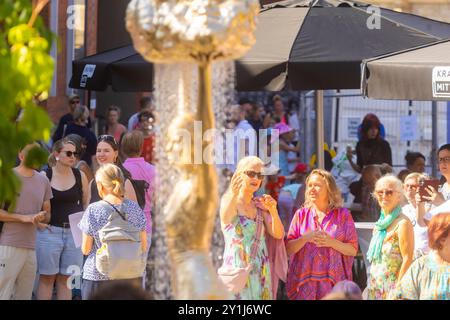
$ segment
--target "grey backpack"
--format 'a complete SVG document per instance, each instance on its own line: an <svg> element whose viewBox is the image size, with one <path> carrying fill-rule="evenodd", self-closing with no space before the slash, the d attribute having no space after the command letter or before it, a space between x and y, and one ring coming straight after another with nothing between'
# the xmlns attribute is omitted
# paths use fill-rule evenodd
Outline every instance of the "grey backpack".
<svg viewBox="0 0 450 320"><path fill-rule="evenodd" d="M112 280L126 279L130 279L142 277L146 266L146 252L142 250L140 234L140 230L127 221L127 214L117 209L109 202L102 200L108 204L108 209L111 213L107 224L99 230L99 236L102 246L96 251L96 267L99 272Z"/></svg>

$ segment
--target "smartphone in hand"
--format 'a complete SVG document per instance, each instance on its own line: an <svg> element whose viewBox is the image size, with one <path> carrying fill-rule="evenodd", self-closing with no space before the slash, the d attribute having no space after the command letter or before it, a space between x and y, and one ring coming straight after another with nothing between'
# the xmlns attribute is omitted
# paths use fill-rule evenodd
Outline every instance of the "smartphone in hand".
<svg viewBox="0 0 450 320"><path fill-rule="evenodd" d="M421 201L428 201L422 197L426 196L429 196L429 194L426 190L429 186L433 187L437 192L440 186L440 180L438 179L426 179L428 180L423 180L420 184L419 191L418 191L421 198Z"/></svg>

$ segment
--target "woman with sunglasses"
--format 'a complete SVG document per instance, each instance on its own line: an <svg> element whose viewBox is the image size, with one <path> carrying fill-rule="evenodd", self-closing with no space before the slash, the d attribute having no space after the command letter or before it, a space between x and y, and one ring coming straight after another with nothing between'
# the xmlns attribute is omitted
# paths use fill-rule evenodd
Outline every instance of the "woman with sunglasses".
<svg viewBox="0 0 450 320"><path fill-rule="evenodd" d="M92 181L94 179L94 175L91 168L86 162L87 161L81 160L81 159L86 149L86 142L84 138L76 134L70 134L66 136L66 138L74 143L76 147L76 162L74 166L74 168L78 169L85 173L88 182Z"/></svg>
<svg viewBox="0 0 450 320"><path fill-rule="evenodd" d="M53 144L53 151L49 158L49 167L45 172L51 184L53 195L51 202L51 217L49 225L37 233L37 247L36 252L38 264L39 282L37 296L38 300L51 300L55 283L58 300L72 300L72 291L66 284L69 276L73 275L73 266L77 266L81 269L83 260L81 252L75 246L69 223L69 215L75 213L83 211L88 205L88 182L84 173L73 167L76 161L76 147L74 143L65 137Z"/></svg>
<svg viewBox="0 0 450 320"><path fill-rule="evenodd" d="M114 164L118 166L122 171L125 177L125 181L124 188L125 186L124 198L137 202L136 194L132 184L130 180L131 176L127 170L123 167L119 157L119 146L117 142L113 136L109 135L101 135L98 139L96 154L96 159L99 166L102 166L106 164ZM90 184L89 192L90 196L89 204L102 200L101 199L97 189L97 185L94 178Z"/></svg>
<svg viewBox="0 0 450 320"><path fill-rule="evenodd" d="M332 175L324 170L316 169L311 172L306 181L305 201L303 207L296 212L293 218L288 232L286 249L290 259L286 285L288 299L293 300L320 300L329 293L337 282L345 280L352 280L352 268L354 257L357 253L358 245L358 239L354 223L351 214L346 208L342 208L343 201L340 192Z"/></svg>
<svg viewBox="0 0 450 320"><path fill-rule="evenodd" d="M223 262L223 267L244 268L251 263L252 267L246 284L242 290L234 294L234 299L245 300L273 300L271 270L268 252L265 240L268 235L278 240L284 238L284 229L278 214L275 200L267 194L259 198L254 198L254 193L260 188L263 177L262 172L264 165L262 160L254 156L250 156L241 159L233 176L228 191L222 196L220 207L220 219L225 241L225 248ZM250 260L252 248L257 230L258 217L262 217L263 228L258 243L253 260Z"/></svg>
<svg viewBox="0 0 450 320"><path fill-rule="evenodd" d="M380 218L376 223L367 254L367 259L371 263L367 285L367 298L370 300L380 300L391 299L397 284L401 279L413 261L414 251L414 235L413 226L410 220L402 212L401 206L403 197L403 189L402 182L396 177L392 175L385 175L376 182L374 194L378 201L381 208Z"/></svg>

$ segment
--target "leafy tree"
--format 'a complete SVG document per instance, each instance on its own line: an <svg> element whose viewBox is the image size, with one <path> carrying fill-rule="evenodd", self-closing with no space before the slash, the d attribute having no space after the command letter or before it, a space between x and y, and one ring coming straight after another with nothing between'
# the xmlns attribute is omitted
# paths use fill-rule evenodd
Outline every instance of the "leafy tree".
<svg viewBox="0 0 450 320"><path fill-rule="evenodd" d="M0 7L0 202L9 201L14 205L16 195L20 187L20 181L13 173L12 169L16 163L17 154L23 146L34 141L48 141L50 137L51 122L46 111L37 105L41 101L47 99L52 80L54 63L50 54L51 44L55 37L45 26L39 14L49 0L30 1L26 0L0 0ZM44 151L39 148L30 152L30 161L35 167L41 165L45 158Z"/></svg>

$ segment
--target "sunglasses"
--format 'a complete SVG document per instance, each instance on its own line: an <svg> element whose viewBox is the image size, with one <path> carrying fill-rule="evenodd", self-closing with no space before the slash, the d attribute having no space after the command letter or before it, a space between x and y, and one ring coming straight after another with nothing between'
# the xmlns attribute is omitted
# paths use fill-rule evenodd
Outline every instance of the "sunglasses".
<svg viewBox="0 0 450 320"><path fill-rule="evenodd" d="M70 104L78 104L81 102L78 100L73 100L75 101L71 101Z"/></svg>
<svg viewBox="0 0 450 320"><path fill-rule="evenodd" d="M377 190L379 191L375 191L376 195L380 197L384 195L389 197L393 195L395 191L391 190Z"/></svg>
<svg viewBox="0 0 450 320"><path fill-rule="evenodd" d="M244 171L244 175L245 173L248 177L252 178L256 178L255 177L260 180L262 180L264 176L259 172L251 171Z"/></svg>
<svg viewBox="0 0 450 320"><path fill-rule="evenodd" d="M115 138L111 135L100 135L98 138L98 142L105 141L106 141L113 143L116 147L118 144Z"/></svg>
<svg viewBox="0 0 450 320"><path fill-rule="evenodd" d="M67 157L72 157L72 156L76 157L80 155L80 153L71 151L61 151L65 153Z"/></svg>
<svg viewBox="0 0 450 320"><path fill-rule="evenodd" d="M419 188L419 185L409 184L405 184L405 188L407 189L411 189L416 190Z"/></svg>

